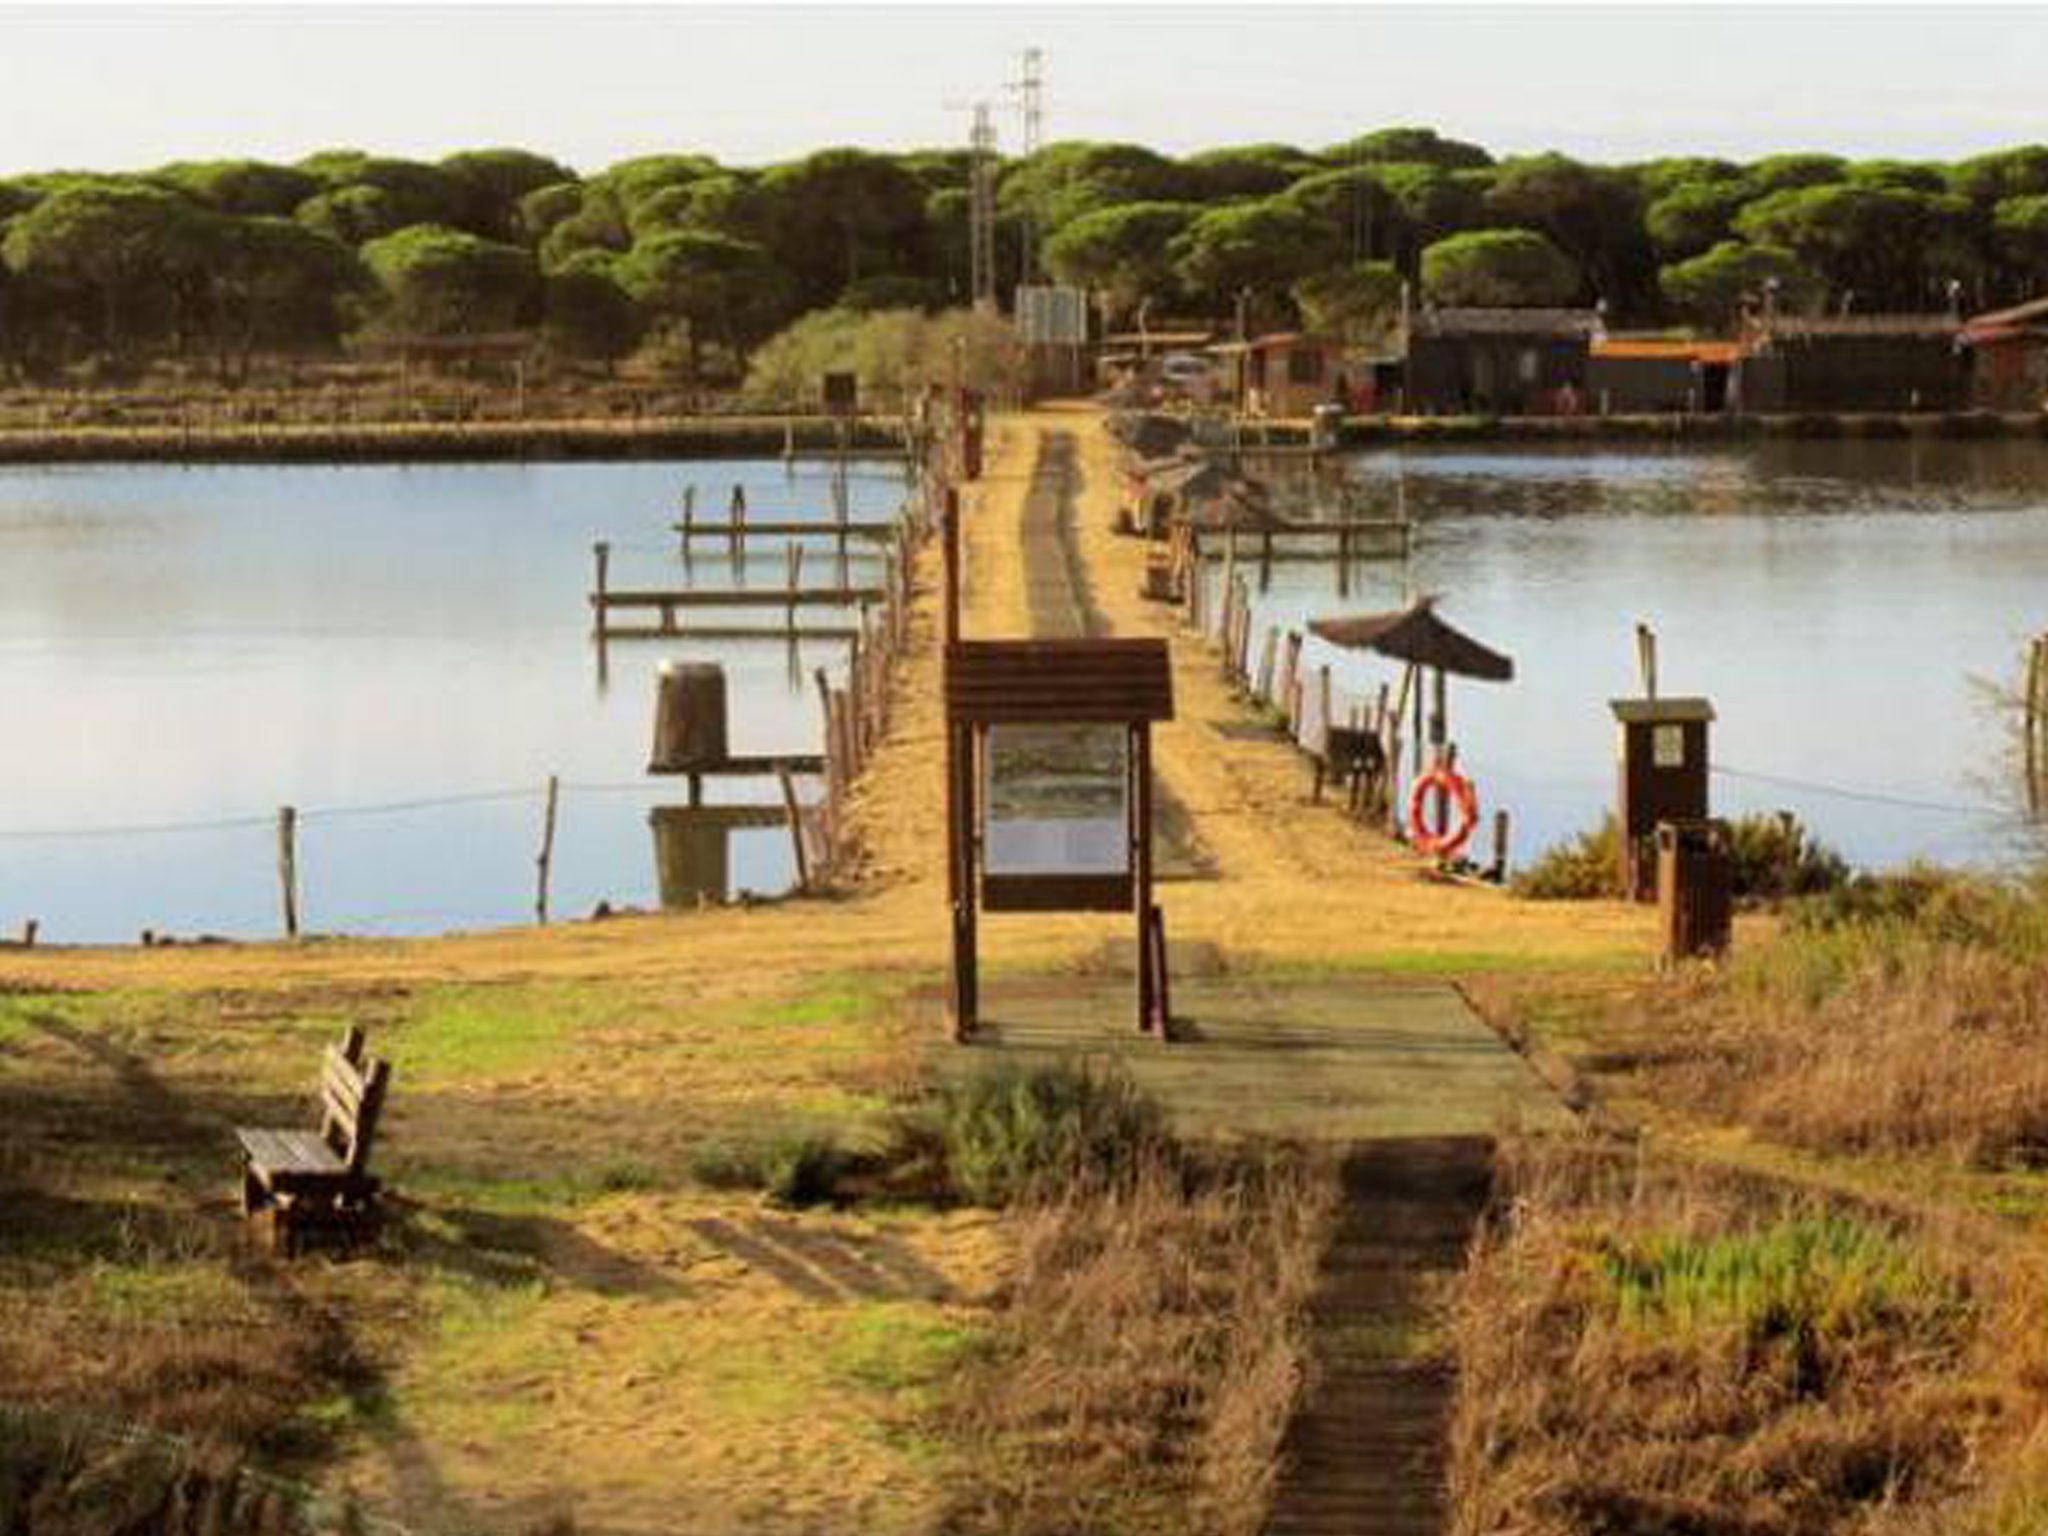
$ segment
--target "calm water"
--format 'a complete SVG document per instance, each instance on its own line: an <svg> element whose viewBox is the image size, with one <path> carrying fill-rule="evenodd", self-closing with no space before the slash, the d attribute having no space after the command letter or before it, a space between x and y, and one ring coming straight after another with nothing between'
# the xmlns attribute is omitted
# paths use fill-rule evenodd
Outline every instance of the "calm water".
<svg viewBox="0 0 2048 1536"><path fill-rule="evenodd" d="M813 750L819 733L811 667L843 664L843 645L807 644L797 673L780 643L615 645L601 693L585 604L593 539L613 541L615 586L681 581L668 528L690 480L708 514L743 480L755 515L826 514L830 477L817 467L638 463L617 465L49 470L0 472L0 721L0 932L34 915L50 940L132 940L142 928L237 935L277 931L273 809L300 806L304 921L311 930L385 934L519 922L529 917L543 780L564 778L553 910L657 902L661 882L650 809L680 799L676 785L645 779L655 665L671 654L724 660L732 683L735 751ZM1790 807L1858 860L2001 859L2019 844L2011 819L1981 812L2003 745L1971 677L2011 679L2024 637L2048 625L2048 450L2028 444L1795 444L1736 451L1375 453L1346 466L1374 506L1402 502L1427 526L1413 578L1458 623L1517 658L1513 685L1452 684L1452 729L1488 803L1513 809L1517 856L1596 820L1611 796L1613 731L1605 700L1633 690L1632 623L1641 617L1660 630L1664 691L1709 694L1721 712L1714 753L1728 767L1831 787L1829 792L1725 775L1714 786L1719 811ZM785 833L695 830L669 860L671 885L774 891L791 877ZM1381 569L1340 605L1325 569L1283 566L1264 608L1272 620L1399 603L1399 582ZM903 496L900 474L875 464L850 482L856 515L885 515ZM1340 695L1367 695L1391 669L1336 656ZM697 558L702 580L729 580L722 553ZM751 570L764 585L780 577L779 550Z"/></svg>
<svg viewBox="0 0 2048 1536"><path fill-rule="evenodd" d="M683 584L670 526L686 483L698 484L700 516L721 515L732 483L745 483L753 516L829 516L832 477L817 466L640 463L603 465L27 470L0 472L0 674L6 692L0 770L0 932L36 916L49 941L133 940L142 929L245 935L278 930L274 808L299 806L303 922L312 932L409 933L523 921L531 915L543 782L551 772L564 779L551 903L556 914L657 901L659 876L650 809L682 798L676 783L646 779L655 666L667 655L723 660L733 700L735 752L816 750L819 735L812 667L844 665L844 644L811 642L794 661L781 643L636 643L611 647L608 689L600 690L587 606L593 539L612 541L614 587ZM781 890L792 877L786 833L748 828L691 840L692 881L727 889ZM898 469L860 465L848 481L854 516L886 516L905 494ZM723 585L732 577L721 546L706 546L693 563L701 581ZM750 565L763 586L782 578L780 546ZM718 798L771 797L766 786L726 782Z"/></svg>
<svg viewBox="0 0 2048 1536"><path fill-rule="evenodd" d="M1809 444L1720 449L1607 452L1382 452L1355 457L1345 468L1375 508L1405 507L1426 525L1411 577L1416 590L1440 594L1444 616L1517 660L1517 680L1507 685L1452 681L1451 730L1487 804L1512 810L1517 857L1595 822L1612 799L1614 730L1606 700L1635 692L1633 624L1641 618L1659 631L1661 692L1710 696L1721 715L1713 737L1716 813L1790 809L1857 861L1877 866L1915 857L1998 863L2026 843L2011 813L2017 774L2007 771L2005 724L1985 704L1978 678L2013 683L2026 637L2048 627L2048 450L2037 444ZM1380 566L1341 603L1326 568L1278 566L1261 623L1400 605L1400 580ZM1308 662L1332 662L1339 697L1366 697L1395 674L1389 665L1310 644Z"/></svg>

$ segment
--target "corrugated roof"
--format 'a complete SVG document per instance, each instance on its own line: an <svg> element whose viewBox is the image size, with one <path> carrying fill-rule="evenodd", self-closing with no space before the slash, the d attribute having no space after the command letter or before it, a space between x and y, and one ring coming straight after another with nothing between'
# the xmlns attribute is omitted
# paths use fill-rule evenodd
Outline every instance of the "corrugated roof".
<svg viewBox="0 0 2048 1536"><path fill-rule="evenodd" d="M1961 330L1961 321L1952 314L1883 314L1820 316L1777 316L1756 321L1756 332L1765 339L1782 338L1795 339L1869 336L1880 337L1951 338Z"/></svg>
<svg viewBox="0 0 2048 1536"><path fill-rule="evenodd" d="M2027 325L2033 322L2048 322L2048 297L2042 297L2010 308L1974 316L1968 321L1968 327L1972 332L1982 327Z"/></svg>
<svg viewBox="0 0 2048 1536"><path fill-rule="evenodd" d="M1599 311L1561 308L1527 307L1452 307L1423 310L1413 318L1410 328L1417 334L1437 336L1474 335L1508 335L1562 338L1598 336L1603 326Z"/></svg>

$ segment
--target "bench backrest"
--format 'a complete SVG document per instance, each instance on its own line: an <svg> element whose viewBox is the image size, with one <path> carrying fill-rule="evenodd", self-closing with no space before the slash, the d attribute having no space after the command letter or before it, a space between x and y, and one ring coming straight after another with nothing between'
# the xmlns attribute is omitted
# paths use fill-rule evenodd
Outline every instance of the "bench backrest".
<svg viewBox="0 0 2048 1536"><path fill-rule="evenodd" d="M335 1155L343 1160L351 1174L361 1174L366 1169L389 1082L390 1066L384 1059L366 1057L364 1030L351 1024L338 1044L326 1048L321 1076L322 1136Z"/></svg>

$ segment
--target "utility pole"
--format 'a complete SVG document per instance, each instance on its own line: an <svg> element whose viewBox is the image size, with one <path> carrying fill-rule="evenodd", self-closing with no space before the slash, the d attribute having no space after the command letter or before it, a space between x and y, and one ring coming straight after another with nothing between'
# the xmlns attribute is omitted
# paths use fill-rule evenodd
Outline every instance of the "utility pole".
<svg viewBox="0 0 2048 1536"><path fill-rule="evenodd" d="M971 112L970 145L969 257L971 302L976 310L993 312L996 307L995 240L995 191L997 168L997 139L991 103L984 100L972 102L947 101L946 110Z"/></svg>
<svg viewBox="0 0 2048 1536"><path fill-rule="evenodd" d="M975 103L970 145L972 152L970 202L970 268L973 305L978 310L995 311L996 293L994 243L996 162L996 134L989 102Z"/></svg>
<svg viewBox="0 0 2048 1536"><path fill-rule="evenodd" d="M1016 99L1022 122L1020 157L1028 161L1043 145L1043 116L1044 58L1042 49L1033 46L1021 53L1019 77L1006 88ZM1038 274L1038 243L1034 220L1028 207L1023 210L1020 231L1020 283L1029 284Z"/></svg>

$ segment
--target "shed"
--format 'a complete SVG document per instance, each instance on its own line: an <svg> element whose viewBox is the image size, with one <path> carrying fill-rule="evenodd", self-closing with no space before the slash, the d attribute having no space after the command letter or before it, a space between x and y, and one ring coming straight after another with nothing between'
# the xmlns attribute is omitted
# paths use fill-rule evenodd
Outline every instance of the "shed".
<svg viewBox="0 0 2048 1536"><path fill-rule="evenodd" d="M1405 405L1416 414L1570 415L1585 409L1587 398L1590 345L1604 333L1599 310L1526 307L1426 308L1406 323Z"/></svg>
<svg viewBox="0 0 2048 1536"><path fill-rule="evenodd" d="M1960 339L1971 360L1973 399L1978 406L1995 410L2026 411L2048 409L2048 296L2014 307L1973 317L1964 326Z"/></svg>
<svg viewBox="0 0 2048 1536"><path fill-rule="evenodd" d="M1742 349L1735 341L1617 337L1595 340L1588 351L1587 388L1591 407L1602 414L1687 414L1716 413L1726 409L1731 373Z"/></svg>
<svg viewBox="0 0 2048 1536"><path fill-rule="evenodd" d="M1819 317L1767 316L1752 323L1732 381L1733 408L1748 413L1947 411L1966 408L1970 398L1968 353L1961 344L1962 322L1950 314L1874 314Z"/></svg>
<svg viewBox="0 0 2048 1536"><path fill-rule="evenodd" d="M1336 338L1293 332L1268 334L1249 340L1222 344L1209 349L1223 367L1220 396L1245 415L1289 419L1310 417L1317 405L1349 398L1351 382L1346 375L1346 347Z"/></svg>

